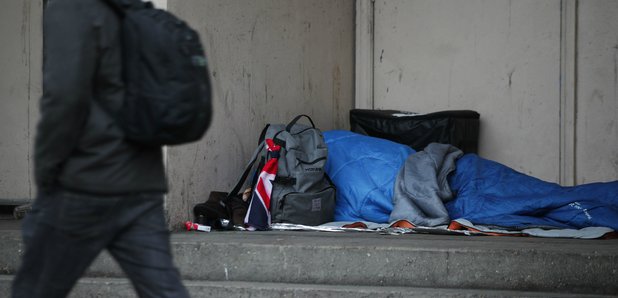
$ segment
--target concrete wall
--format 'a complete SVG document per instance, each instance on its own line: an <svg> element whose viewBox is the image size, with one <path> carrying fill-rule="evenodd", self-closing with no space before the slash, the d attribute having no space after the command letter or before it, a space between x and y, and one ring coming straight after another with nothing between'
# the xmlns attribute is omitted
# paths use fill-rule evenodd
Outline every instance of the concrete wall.
<svg viewBox="0 0 618 298"><path fill-rule="evenodd" d="M421 112L451 109L474 109L481 113L480 155L542 179L567 184L614 180L618 179L618 99L616 93L616 63L618 23L614 17L618 11L618 1L504 0L390 0L374 2L374 46L373 61L367 63L374 68L373 103L374 108L390 108Z"/></svg>
<svg viewBox="0 0 618 298"><path fill-rule="evenodd" d="M354 0L338 1L321 0L301 1L274 0L262 1L178 1L156 0L155 5L160 8L166 8L185 19L199 31L205 45L213 76L215 117L208 135L199 143L167 149L167 162L171 191L167 198L168 216L172 225L191 218L193 204L206 200L208 193L213 190L228 191L238 177L255 145L257 136L267 122L288 122L295 114L306 113L312 116L316 124L324 130L347 127L347 112L353 105L354 21ZM31 200L34 196L34 186L31 177L31 148L38 116L38 102L41 92L41 51L42 47L41 22L42 10L40 1L9 0L0 12L0 37L4 41L0 51L0 162L0 203L6 204Z"/></svg>
<svg viewBox="0 0 618 298"><path fill-rule="evenodd" d="M486 0L390 0L378 1L366 15L372 17L368 27L376 29L374 41L369 61L357 63L360 70L370 67L372 92L367 98L377 108L396 108L424 112L440 109L466 108L480 110L482 117L481 154L543 179L568 183L618 180L618 36L618 2L611 0L584 1L566 0ZM188 20L202 35L213 73L215 118L211 129L204 140L196 144L168 148L168 172L172 189L167 200L171 223L176 224L190 217L192 204L204 201L211 190L229 190L237 178L255 144L257 135L266 122L284 122L300 112L310 113L321 129L347 128L347 110L353 106L354 44L354 0L259 0L159 0L157 4ZM39 1L6 0L0 14L0 71L0 202L31 198L34 194L31 178L31 150L40 94L41 44L41 6Z"/></svg>
<svg viewBox="0 0 618 298"><path fill-rule="evenodd" d="M42 45L41 32L41 1L5 0L0 11L0 39L3 43L0 47L0 195L0 204L15 204L30 200L33 194L33 189L31 176L31 152L34 129L38 112L38 99L41 93L41 49Z"/></svg>
<svg viewBox="0 0 618 298"><path fill-rule="evenodd" d="M575 147L576 162L575 167L578 182L583 183L618 179L618 17L618 1L606 0L604 1L579 1L578 15L577 66L577 86Z"/></svg>
<svg viewBox="0 0 618 298"><path fill-rule="evenodd" d="M155 5L155 7L160 9L164 9L166 10L168 6L168 0L154 0L150 1Z"/></svg>
<svg viewBox="0 0 618 298"><path fill-rule="evenodd" d="M205 138L199 143L168 149L168 171L171 189L167 202L171 224L176 224L190 218L193 205L206 200L210 190L229 191L238 179L257 143L258 136L265 124L289 122L295 115L303 113L310 115L318 127L324 130L347 127L348 110L353 106L354 76L354 1L310 0L264 0L260 1L226 0L168 0L168 10L187 20L200 32L210 64L214 89L214 121Z"/></svg>

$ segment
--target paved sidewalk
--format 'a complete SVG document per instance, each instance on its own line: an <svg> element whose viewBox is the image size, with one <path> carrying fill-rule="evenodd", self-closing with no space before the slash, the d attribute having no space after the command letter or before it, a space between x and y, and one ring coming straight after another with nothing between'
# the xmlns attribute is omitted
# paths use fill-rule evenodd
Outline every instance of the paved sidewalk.
<svg viewBox="0 0 618 298"><path fill-rule="evenodd" d="M604 240L558 239L522 237L463 236L416 234L390 235L362 232L302 232L280 231L256 232L183 232L172 234L172 245L176 263L186 281L195 281L304 284L343 286L400 287L516 291L618 295L618 239ZM18 221L0 221L0 266L3 274L13 275L20 257L21 241ZM88 277L122 278L123 274L109 255L103 254L90 268Z"/></svg>

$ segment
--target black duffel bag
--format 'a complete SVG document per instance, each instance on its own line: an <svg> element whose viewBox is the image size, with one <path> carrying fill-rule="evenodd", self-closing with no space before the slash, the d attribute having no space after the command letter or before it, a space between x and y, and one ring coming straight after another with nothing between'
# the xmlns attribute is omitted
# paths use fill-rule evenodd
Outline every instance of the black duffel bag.
<svg viewBox="0 0 618 298"><path fill-rule="evenodd" d="M477 153L478 149L479 125L479 113L469 110L461 110L443 111L426 114L419 114L410 112L393 110L380 110L352 109L350 113L351 130L357 133L385 139L407 145L418 151L422 150L429 144L433 142L453 145L466 153Z"/></svg>

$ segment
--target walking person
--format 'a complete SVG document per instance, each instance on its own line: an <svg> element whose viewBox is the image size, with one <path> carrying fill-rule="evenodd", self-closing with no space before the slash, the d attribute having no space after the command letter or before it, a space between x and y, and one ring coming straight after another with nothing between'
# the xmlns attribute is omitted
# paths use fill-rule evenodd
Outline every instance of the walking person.
<svg viewBox="0 0 618 298"><path fill-rule="evenodd" d="M145 146L127 140L114 115L120 112L125 91L123 76L123 55L121 27L121 17L103 0L48 0L44 15L44 45L43 94L40 104L41 117L37 127L34 162L37 197L23 224L24 256L12 288L13 297L65 297L85 271L102 250L107 250L127 275L140 297L189 297L172 259L169 231L164 217L163 196L167 189L161 146Z"/></svg>

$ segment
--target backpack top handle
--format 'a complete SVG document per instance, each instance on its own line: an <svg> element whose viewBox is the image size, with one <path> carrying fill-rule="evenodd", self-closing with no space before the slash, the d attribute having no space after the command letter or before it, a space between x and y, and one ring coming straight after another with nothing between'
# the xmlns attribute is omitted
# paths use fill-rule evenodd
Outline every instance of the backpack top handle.
<svg viewBox="0 0 618 298"><path fill-rule="evenodd" d="M140 0L101 0L110 6L119 16L124 17L127 10L145 8L155 8L151 2L143 2Z"/></svg>
<svg viewBox="0 0 618 298"><path fill-rule="evenodd" d="M286 131L290 133L293 126L300 118L305 117L308 119L311 124L312 127L315 128L314 122L312 120L309 116L305 114L303 114L296 116L286 127Z"/></svg>

